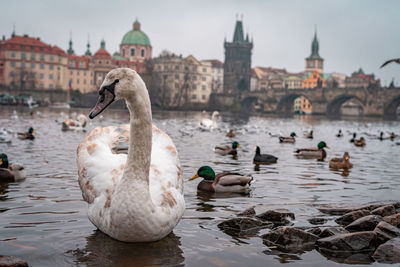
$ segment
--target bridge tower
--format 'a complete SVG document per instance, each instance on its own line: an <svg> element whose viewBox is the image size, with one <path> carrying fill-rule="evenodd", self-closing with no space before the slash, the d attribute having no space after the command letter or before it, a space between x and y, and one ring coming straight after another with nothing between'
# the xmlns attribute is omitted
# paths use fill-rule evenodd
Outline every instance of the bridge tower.
<svg viewBox="0 0 400 267"><path fill-rule="evenodd" d="M317 32L315 28L315 30L314 39L313 39L311 47L311 54L310 56L306 58L306 62L305 71L309 73L316 71L319 73L323 73L323 63L324 59L319 55L319 44L317 36Z"/></svg>
<svg viewBox="0 0 400 267"><path fill-rule="evenodd" d="M248 32L245 39L244 36L243 25L242 21L237 19L234 32L233 41L231 42L224 41L225 54L224 71L224 82L223 87L224 93L235 93L239 92L250 91L251 65L251 56L253 45L253 41L250 42Z"/></svg>

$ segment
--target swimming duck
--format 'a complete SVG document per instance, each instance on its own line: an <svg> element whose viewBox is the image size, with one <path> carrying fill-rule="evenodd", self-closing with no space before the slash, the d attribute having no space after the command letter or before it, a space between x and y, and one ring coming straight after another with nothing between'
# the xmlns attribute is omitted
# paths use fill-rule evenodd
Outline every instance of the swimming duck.
<svg viewBox="0 0 400 267"><path fill-rule="evenodd" d="M321 160L323 160L327 155L326 150L325 152L324 148L329 148L325 142L324 141L320 141L322 142L319 142L317 147L316 149L312 148L306 148L298 149L295 151L295 155L299 157L306 158L315 158Z"/></svg>
<svg viewBox="0 0 400 267"><path fill-rule="evenodd" d="M313 130L312 130L308 133L306 133L304 134L305 138L313 139Z"/></svg>
<svg viewBox="0 0 400 267"><path fill-rule="evenodd" d="M81 114L79 114L76 120L72 119L67 119L62 122L62 131L70 131L68 130L77 131L82 131L86 130L83 128L85 127L87 123L87 119L85 115Z"/></svg>
<svg viewBox="0 0 400 267"><path fill-rule="evenodd" d="M354 143L355 139L356 141L357 132L356 134L354 131L353 136L349 141L352 143Z"/></svg>
<svg viewBox="0 0 400 267"><path fill-rule="evenodd" d="M397 136L393 131L390 135L390 139L393 141L396 137L397 139Z"/></svg>
<svg viewBox="0 0 400 267"><path fill-rule="evenodd" d="M232 129L230 130L229 131L226 135L226 137L230 137L231 138L235 137L235 134Z"/></svg>
<svg viewBox="0 0 400 267"><path fill-rule="evenodd" d="M364 147L366 144L364 137L361 137L359 140L355 139L354 141L354 145L360 147Z"/></svg>
<svg viewBox="0 0 400 267"><path fill-rule="evenodd" d="M117 68L110 71L106 76L99 91L99 98L95 106L90 113L89 118L93 119L109 106L114 100L125 99L130 116L130 125L102 127L97 127L89 133L77 149L78 180L82 193L83 198L88 204L88 218L99 230L117 240L127 242L150 242L162 239L172 231L183 215L185 208L183 189L182 170L175 145L169 136L152 124L152 116L150 98L145 84L137 72L129 68ZM129 143L128 154L113 153L112 149L114 145L123 140Z"/></svg>
<svg viewBox="0 0 400 267"><path fill-rule="evenodd" d="M218 111L214 111L212 114L211 119L203 119L201 120L199 125L202 130L209 131L214 129L218 127L216 120L217 116L219 116L219 112Z"/></svg>
<svg viewBox="0 0 400 267"><path fill-rule="evenodd" d="M0 155L0 182L13 182L25 179L26 178L26 174L25 173L24 168L22 165L17 163L9 164L7 155L3 153L1 154Z"/></svg>
<svg viewBox="0 0 400 267"><path fill-rule="evenodd" d="M17 135L19 139L23 139L23 140L27 139L31 140L35 139L35 138L34 134L33 136L34 130L31 126L28 131L29 132L18 132Z"/></svg>
<svg viewBox="0 0 400 267"><path fill-rule="evenodd" d="M216 174L212 168L208 166L203 166L199 168L197 172L193 177L189 179L190 181L200 177L205 178L198 184L197 188L199 191L212 192L220 192L245 193L249 191L249 187L253 178L250 176L245 176L237 173L233 173L225 172Z"/></svg>
<svg viewBox="0 0 400 267"><path fill-rule="evenodd" d="M216 146L215 148L215 152L222 155L237 155L237 148L239 148L240 147L238 142L235 141L234 143L233 141L231 146Z"/></svg>
<svg viewBox="0 0 400 267"><path fill-rule="evenodd" d="M296 133L294 132L292 132L289 137L284 137L280 136L279 139L280 143L295 143L296 140L295 139Z"/></svg>
<svg viewBox="0 0 400 267"><path fill-rule="evenodd" d="M343 134L341 128L336 135L336 137L343 137Z"/></svg>
<svg viewBox="0 0 400 267"><path fill-rule="evenodd" d="M253 164L259 165L264 164L269 164L276 163L278 159L278 158L272 155L268 154L261 154L260 148L261 147L257 146L255 155L253 159Z"/></svg>
<svg viewBox="0 0 400 267"><path fill-rule="evenodd" d="M381 131L379 136L378 139L382 141L382 140L386 139L382 136L384 136L384 132Z"/></svg>
<svg viewBox="0 0 400 267"><path fill-rule="evenodd" d="M348 152L345 152L342 158L332 158L329 163L329 167L331 168L338 169L348 169L353 167L353 164L349 162L350 157Z"/></svg>

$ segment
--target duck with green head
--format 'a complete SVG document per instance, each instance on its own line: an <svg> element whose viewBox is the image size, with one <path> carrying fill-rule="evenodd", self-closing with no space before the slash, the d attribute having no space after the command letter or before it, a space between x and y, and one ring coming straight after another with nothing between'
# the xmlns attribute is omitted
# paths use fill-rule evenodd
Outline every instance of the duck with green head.
<svg viewBox="0 0 400 267"><path fill-rule="evenodd" d="M27 132L18 132L17 135L19 139L23 139L23 140L27 139L31 140L35 139L35 136L33 135L34 131L35 130L31 127L30 127Z"/></svg>
<svg viewBox="0 0 400 267"><path fill-rule="evenodd" d="M237 148L240 148L240 146L238 142L234 141L231 146L216 146L215 148L215 152L221 155L237 155Z"/></svg>
<svg viewBox="0 0 400 267"><path fill-rule="evenodd" d="M313 139L313 130L309 130L311 131L307 133L305 133L305 137L309 139Z"/></svg>
<svg viewBox="0 0 400 267"><path fill-rule="evenodd" d="M291 136L285 137L280 136L279 139L280 143L295 143L296 140L295 139L296 134L297 133L293 132L289 135Z"/></svg>
<svg viewBox="0 0 400 267"><path fill-rule="evenodd" d="M229 193L227 192L238 193L245 193L249 192L251 181L254 179L250 176L247 176L236 173L225 172L221 173L215 174L214 170L209 166L201 166L193 177L189 179L190 181L200 177L204 179L198 184L197 189L199 191L211 192L216 193L221 192Z"/></svg>
<svg viewBox="0 0 400 267"><path fill-rule="evenodd" d="M15 163L10 164L8 160L8 158L6 154L2 153L0 155L0 182L13 182L25 179L26 177L24 170L24 168L21 164Z"/></svg>
<svg viewBox="0 0 400 267"><path fill-rule="evenodd" d="M329 148L325 142L324 141L320 141L322 142L319 142L317 148L304 148L298 149L294 152L295 156L297 156L303 158L315 158L321 160L323 160L327 155L327 154L324 148Z"/></svg>

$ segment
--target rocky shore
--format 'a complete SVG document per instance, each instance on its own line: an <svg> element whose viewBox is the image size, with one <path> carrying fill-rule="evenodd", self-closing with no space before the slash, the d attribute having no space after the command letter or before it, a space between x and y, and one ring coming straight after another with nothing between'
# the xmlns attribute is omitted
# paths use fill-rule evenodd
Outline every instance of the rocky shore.
<svg viewBox="0 0 400 267"><path fill-rule="evenodd" d="M359 264L371 263L375 261L383 263L400 263L400 202L383 202L354 206L325 206L315 207L322 213L320 217L311 218L307 221L314 227L296 227L294 223L295 214L285 209L276 209L257 214L253 207L239 213L234 217L218 224L219 229L227 234L235 237L252 236L259 236L268 249L263 253L274 255L285 255L296 258L296 254L300 254L315 249L324 256L329 259L340 263ZM267 228L267 234L260 235L259 231ZM324 225L333 220L335 225ZM326 219L323 214L331 216Z"/></svg>

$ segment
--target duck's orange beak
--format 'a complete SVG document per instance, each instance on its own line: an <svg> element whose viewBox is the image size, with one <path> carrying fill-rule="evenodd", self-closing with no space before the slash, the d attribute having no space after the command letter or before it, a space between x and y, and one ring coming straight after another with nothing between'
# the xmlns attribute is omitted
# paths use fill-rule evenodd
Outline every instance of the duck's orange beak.
<svg viewBox="0 0 400 267"><path fill-rule="evenodd" d="M193 180L199 177L198 173L197 172L194 176L189 179L189 181Z"/></svg>
<svg viewBox="0 0 400 267"><path fill-rule="evenodd" d="M329 146L325 146L325 148L330 149L330 147Z"/></svg>

